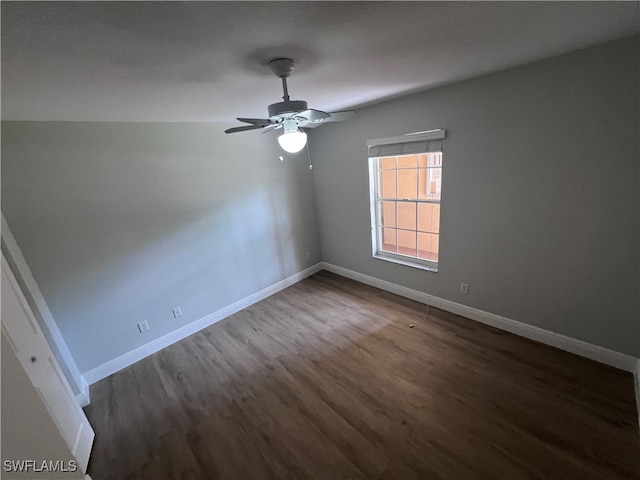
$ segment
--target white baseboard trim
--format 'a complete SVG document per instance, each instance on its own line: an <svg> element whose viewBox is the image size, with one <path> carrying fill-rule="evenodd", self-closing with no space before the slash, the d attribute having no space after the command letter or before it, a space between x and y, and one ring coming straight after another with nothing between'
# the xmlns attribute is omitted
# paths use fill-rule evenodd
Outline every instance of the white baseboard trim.
<svg viewBox="0 0 640 480"><path fill-rule="evenodd" d="M538 342L623 370L634 373L640 371L640 359L612 350L560 334L471 307L392 283L325 262L320 262L321 268L334 273L389 292L447 311ZM637 390L636 401L639 394Z"/></svg>
<svg viewBox="0 0 640 480"><path fill-rule="evenodd" d="M76 394L76 400L82 409L90 404L89 384L86 381L82 375L80 380L83 382L81 386L81 393Z"/></svg>
<svg viewBox="0 0 640 480"><path fill-rule="evenodd" d="M290 286L316 273L322 269L321 264L319 263L284 279L251 295L165 335L103 364L83 374L85 381L90 385L119 371L166 347L183 339L201 330Z"/></svg>

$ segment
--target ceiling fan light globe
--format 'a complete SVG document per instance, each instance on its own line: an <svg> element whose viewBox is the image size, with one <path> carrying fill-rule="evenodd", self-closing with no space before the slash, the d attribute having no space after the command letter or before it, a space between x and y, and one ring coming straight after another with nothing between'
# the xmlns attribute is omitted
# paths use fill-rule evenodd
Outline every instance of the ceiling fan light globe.
<svg viewBox="0 0 640 480"><path fill-rule="evenodd" d="M282 149L289 153L296 153L302 150L306 144L307 140L307 135L305 132L298 130L292 132L284 133L278 137L279 144Z"/></svg>

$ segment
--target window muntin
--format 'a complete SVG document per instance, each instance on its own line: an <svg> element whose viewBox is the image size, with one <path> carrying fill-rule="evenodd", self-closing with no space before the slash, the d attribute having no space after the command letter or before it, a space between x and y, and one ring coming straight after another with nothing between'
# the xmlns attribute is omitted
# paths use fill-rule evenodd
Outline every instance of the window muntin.
<svg viewBox="0 0 640 480"><path fill-rule="evenodd" d="M442 171L442 151L431 151L422 153L370 157L370 165L373 183L372 222L374 222L373 253L376 257L436 271L439 257L440 204Z"/></svg>

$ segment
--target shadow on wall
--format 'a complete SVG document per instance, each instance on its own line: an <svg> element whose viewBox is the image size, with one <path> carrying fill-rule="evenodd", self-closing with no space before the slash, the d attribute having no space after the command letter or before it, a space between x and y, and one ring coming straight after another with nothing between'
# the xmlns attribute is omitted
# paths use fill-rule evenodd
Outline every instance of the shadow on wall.
<svg viewBox="0 0 640 480"><path fill-rule="evenodd" d="M311 178L302 187L296 170L307 167L295 161L279 162L273 137L259 135L225 136L220 124L139 124L3 123L2 205L6 218L81 370L86 371L174 329L213 312L307 267L304 253L315 240L315 215L309 195ZM139 336L135 323L147 320L152 331ZM170 311L180 305L184 315L177 324Z"/></svg>

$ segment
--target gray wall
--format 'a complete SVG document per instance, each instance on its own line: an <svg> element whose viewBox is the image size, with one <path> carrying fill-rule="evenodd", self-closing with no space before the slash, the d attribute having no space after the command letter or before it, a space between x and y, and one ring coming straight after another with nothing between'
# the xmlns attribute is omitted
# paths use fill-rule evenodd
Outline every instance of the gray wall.
<svg viewBox="0 0 640 480"><path fill-rule="evenodd" d="M640 355L640 251L640 174L638 148L638 39L618 41L363 109L349 123L325 125L312 131L310 144L314 166L313 177L303 156L280 163L274 136L251 133L225 136L221 124L2 123L2 210L82 373L270 285L322 259L353 270L629 354ZM440 272L431 273L371 258L366 139L446 127ZM135 322L147 320L152 330L139 335ZM470 283L470 296L457 293L461 281ZM181 306L184 316L176 321L170 313L173 306Z"/></svg>
<svg viewBox="0 0 640 480"><path fill-rule="evenodd" d="M2 122L2 211L82 373L87 371L298 272L320 260L312 181L306 156L279 161L275 136L252 132L227 136L222 132L228 125L210 124L43 123ZM147 320L151 330L140 335L136 322ZM184 316L175 320L170 309L180 305Z"/></svg>
<svg viewBox="0 0 640 480"><path fill-rule="evenodd" d="M317 206L324 260L346 268L628 354L640 355L639 256L639 95L639 38L606 44L362 109L355 120L344 124L329 124L315 131L311 143ZM371 255L371 246L366 139L444 127L448 133L444 151L440 272L432 273L375 259ZM460 281L470 283L469 296L459 294Z"/></svg>

